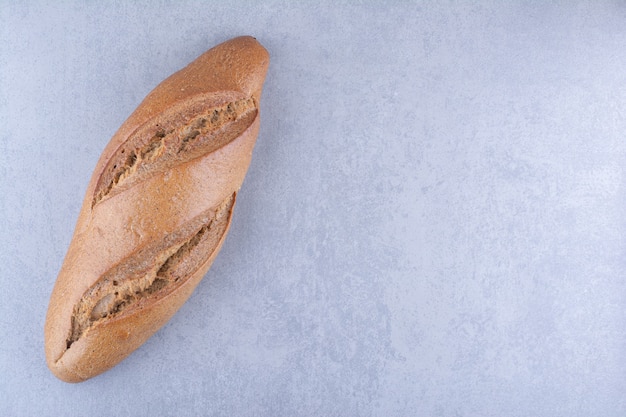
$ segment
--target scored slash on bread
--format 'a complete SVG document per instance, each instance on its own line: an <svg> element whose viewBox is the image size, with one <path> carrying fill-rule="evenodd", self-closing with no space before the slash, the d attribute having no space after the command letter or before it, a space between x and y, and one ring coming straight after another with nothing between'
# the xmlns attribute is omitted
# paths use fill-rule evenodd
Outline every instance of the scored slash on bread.
<svg viewBox="0 0 626 417"><path fill-rule="evenodd" d="M257 106L252 97L242 98L235 94L211 94L195 98L192 103L184 103L169 110L135 132L110 158L99 180L94 193L92 207L105 198L112 196L155 173L214 151L236 138L252 124L258 112Z"/></svg>
<svg viewBox="0 0 626 417"><path fill-rule="evenodd" d="M173 290L204 263L225 234L235 201L235 193L216 209L194 219L175 232L165 237L163 241L144 247L109 270L84 293L80 301L75 305L70 336L67 341L67 349L92 326L106 318L111 318L135 307L138 302L153 295L157 297Z"/></svg>
<svg viewBox="0 0 626 417"><path fill-rule="evenodd" d="M206 52L185 68L166 79L150 93L111 139L96 166L83 203L72 240L52 293L45 325L45 349L48 366L57 377L68 382L80 382L110 369L134 351L173 316L191 294L210 266L221 247L230 225L237 195L248 167L259 128L259 100L269 61L268 52L252 37L239 37L221 44Z"/></svg>

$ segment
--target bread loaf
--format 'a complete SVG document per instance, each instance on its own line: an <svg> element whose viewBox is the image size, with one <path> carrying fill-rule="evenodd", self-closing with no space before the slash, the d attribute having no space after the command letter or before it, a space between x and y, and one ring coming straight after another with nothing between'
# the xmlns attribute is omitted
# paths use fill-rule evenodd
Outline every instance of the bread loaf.
<svg viewBox="0 0 626 417"><path fill-rule="evenodd" d="M188 298L207 271L221 247L230 225L237 194L248 167L259 127L259 99L269 60L268 52L252 37L239 37L221 44L206 52L185 68L169 77L155 88L123 124L106 147L97 164L86 193L71 243L52 292L45 327L45 349L48 366L57 377L68 382L79 382L99 374L119 363L166 323Z"/></svg>

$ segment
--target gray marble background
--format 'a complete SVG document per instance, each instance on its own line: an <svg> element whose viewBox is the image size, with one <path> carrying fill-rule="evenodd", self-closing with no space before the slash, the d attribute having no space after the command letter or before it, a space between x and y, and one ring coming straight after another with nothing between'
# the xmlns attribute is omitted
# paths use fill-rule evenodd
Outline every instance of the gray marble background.
<svg viewBox="0 0 626 417"><path fill-rule="evenodd" d="M0 336L0 416L235 416L626 416L626 4L620 1L506 2L285 2L116 1L104 2L0 2ZM213 45L243 33L253 35L269 49L272 59L262 101L262 125L253 161L241 192L231 232L215 264L186 305L151 340L113 370L77 386L60 382L47 370L43 353L43 326L49 296L68 245L89 177L104 145L140 101L157 83Z"/></svg>

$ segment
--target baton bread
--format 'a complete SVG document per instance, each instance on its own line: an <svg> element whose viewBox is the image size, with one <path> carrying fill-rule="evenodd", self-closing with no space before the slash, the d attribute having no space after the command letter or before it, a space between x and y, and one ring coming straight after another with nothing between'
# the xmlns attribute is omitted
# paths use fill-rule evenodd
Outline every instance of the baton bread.
<svg viewBox="0 0 626 417"><path fill-rule="evenodd" d="M45 350L48 366L57 377L68 382L80 382L106 371L128 356L169 320L188 298L207 271L221 247L230 225L237 194L248 167L259 128L259 100L270 57L267 52L253 37L239 37L214 47L157 86L122 125L106 147L96 166L84 199L72 240L52 293L45 325Z"/></svg>

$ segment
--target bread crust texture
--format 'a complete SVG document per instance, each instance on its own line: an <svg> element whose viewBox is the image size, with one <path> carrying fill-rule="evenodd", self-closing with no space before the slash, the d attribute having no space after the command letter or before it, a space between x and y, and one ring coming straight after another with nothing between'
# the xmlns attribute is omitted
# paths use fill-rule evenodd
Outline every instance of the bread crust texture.
<svg viewBox="0 0 626 417"><path fill-rule="evenodd" d="M238 192L246 175L259 129L259 103L264 80L269 64L269 54L255 38L245 36L229 40L207 51L187 66L164 80L146 97L110 140L97 163L87 189L69 248L51 294L44 330L46 362L53 374L65 382L80 382L93 377L115 366L140 346L171 318L186 301L207 272L220 249L230 226Z"/></svg>

